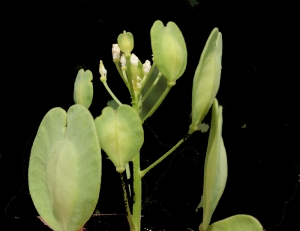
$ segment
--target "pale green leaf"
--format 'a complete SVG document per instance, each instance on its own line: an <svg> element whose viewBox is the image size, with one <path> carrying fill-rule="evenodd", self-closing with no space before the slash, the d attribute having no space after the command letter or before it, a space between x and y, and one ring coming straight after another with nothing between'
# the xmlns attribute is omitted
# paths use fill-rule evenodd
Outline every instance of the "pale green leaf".
<svg viewBox="0 0 300 231"><path fill-rule="evenodd" d="M83 105L77 104L69 108L67 113L61 108L53 108L45 115L40 125L32 147L30 158L28 177L30 193L34 204L38 212L45 222L55 231L77 231L83 227L92 214L96 206L99 196L101 177L101 153L93 118L89 111Z"/></svg>

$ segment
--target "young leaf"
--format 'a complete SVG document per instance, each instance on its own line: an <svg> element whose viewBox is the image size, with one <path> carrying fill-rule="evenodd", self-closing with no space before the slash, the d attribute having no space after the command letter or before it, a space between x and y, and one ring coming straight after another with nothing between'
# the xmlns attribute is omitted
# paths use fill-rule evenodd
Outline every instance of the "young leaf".
<svg viewBox="0 0 300 231"><path fill-rule="evenodd" d="M208 112L215 98L219 88L220 83L221 69L222 47L222 36L218 29L214 28L210 35L208 39L201 55L200 60L195 73L193 82L192 99L192 123L190 127L193 131L198 130L198 126L202 121Z"/></svg>
<svg viewBox="0 0 300 231"><path fill-rule="evenodd" d="M33 202L38 212L45 222L55 231L77 231L83 227L92 214L96 206L99 197L101 177L101 150L97 139L97 135L93 118L89 111L82 105L77 104L70 107L67 113L61 108L53 108L45 115L40 125L32 147L30 158L28 175L29 189Z"/></svg>
<svg viewBox="0 0 300 231"><path fill-rule="evenodd" d="M259 221L255 218L249 215L239 214L240 215L235 215L222 220L218 221L214 223L209 226L207 231L256 231L263 231L263 228Z"/></svg>
<svg viewBox="0 0 300 231"><path fill-rule="evenodd" d="M207 230L209 224L213 213L221 197L225 187L227 179L227 158L223 140L222 137L222 107L218 105L217 99L214 100L212 115L212 121L211 128L209 136L208 146L206 155L204 171L203 201L202 208L203 206L203 223L202 221L203 230Z"/></svg>
<svg viewBox="0 0 300 231"><path fill-rule="evenodd" d="M92 72L89 70L85 71L82 69L81 68L78 72L74 85L74 101L76 104L80 104L86 107L87 108L89 108L92 102L93 96L93 85L91 81L92 81L93 77Z"/></svg>
<svg viewBox="0 0 300 231"><path fill-rule="evenodd" d="M134 47L134 39L132 33L124 31L120 34L117 39L120 50L124 53L128 55L130 54Z"/></svg>
<svg viewBox="0 0 300 231"><path fill-rule="evenodd" d="M117 110L113 110L113 108L109 107L105 107L102 111L101 115L95 119L95 124L98 136L99 143L101 147L106 153L115 166L117 171L121 173L125 170L125 165L130 161L138 154L141 147L144 141L144 134L140 118L136 111L128 105L123 104L119 106Z"/></svg>
<svg viewBox="0 0 300 231"><path fill-rule="evenodd" d="M170 82L176 82L177 79L182 76L186 68L187 60L187 51L185 41L183 36L180 30L177 25L173 22L168 22L165 28L163 24L160 20L156 20L153 25L150 32L151 40L151 44L154 60L159 70L166 79Z"/></svg>

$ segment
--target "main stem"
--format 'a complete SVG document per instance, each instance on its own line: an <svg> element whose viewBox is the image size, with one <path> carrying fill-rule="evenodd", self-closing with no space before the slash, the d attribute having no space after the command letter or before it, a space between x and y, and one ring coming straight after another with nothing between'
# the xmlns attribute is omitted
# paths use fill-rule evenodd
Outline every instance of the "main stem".
<svg viewBox="0 0 300 231"><path fill-rule="evenodd" d="M142 196L142 186L140 170L140 153L138 153L138 154L133 160L133 189L134 193L133 202L134 200L133 209L133 220L136 231L140 231L141 227L141 208L142 202L141 204ZM133 103L132 106L134 110L138 113L138 105L137 103Z"/></svg>

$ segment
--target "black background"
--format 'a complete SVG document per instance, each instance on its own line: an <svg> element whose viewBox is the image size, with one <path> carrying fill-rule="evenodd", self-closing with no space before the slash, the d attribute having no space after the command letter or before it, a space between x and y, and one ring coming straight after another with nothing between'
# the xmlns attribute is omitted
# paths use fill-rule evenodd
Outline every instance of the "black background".
<svg viewBox="0 0 300 231"><path fill-rule="evenodd" d="M6 230L35 229L50 230L36 218L38 214L29 195L27 176L30 150L39 125L44 115L53 107L61 107L66 110L73 104L73 88L76 75L80 68L89 69L93 72L94 98L90 111L95 118L111 98L99 79L99 59L103 60L108 73L108 85L123 103L130 104L129 95L112 61L111 48L117 41L117 36L125 30L133 34L135 43L133 52L143 62L151 57L150 29L155 20L160 20L165 24L169 21L175 22L182 31L187 45L188 59L186 71L170 92L158 110L144 123L145 141L141 151L141 168L145 168L174 146L187 133L190 122L192 80L203 48L212 28L218 27L223 36L223 50L221 83L217 97L223 108L223 136L228 158L228 178L224 193L212 218L212 223L236 214L248 214L258 218L266 231L299 230L300 206L300 155L296 140L297 134L296 105L298 66L298 41L296 19L296 6L290 1L242 1L232 2L170 0L148 1L110 1L86 0L87 1L13 1L2 7L2 65L0 91L1 106L0 117L0 174L1 192L0 207L1 225L8 223ZM202 193L204 160L209 133L196 132L172 154L143 178L143 206L142 230L196 230L201 221L202 209L195 213ZM99 201L96 209L102 214L117 214L92 217L86 226L88 231L105 230L129 230L124 213L119 177L113 165L102 151L103 161L102 180ZM210 111L203 123L210 124Z"/></svg>

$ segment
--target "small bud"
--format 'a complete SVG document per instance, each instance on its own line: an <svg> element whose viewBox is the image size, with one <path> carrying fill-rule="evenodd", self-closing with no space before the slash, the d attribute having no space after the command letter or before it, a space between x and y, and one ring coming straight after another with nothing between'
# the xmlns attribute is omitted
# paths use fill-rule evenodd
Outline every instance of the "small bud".
<svg viewBox="0 0 300 231"><path fill-rule="evenodd" d="M126 59L124 55L123 53L120 60L121 64L122 67L126 67Z"/></svg>
<svg viewBox="0 0 300 231"><path fill-rule="evenodd" d="M119 44L113 44L112 47L113 45L112 50L113 61L114 60L118 58L120 58L120 49L118 45Z"/></svg>
<svg viewBox="0 0 300 231"><path fill-rule="evenodd" d="M106 81L107 71L104 67L102 60L100 60L99 70L101 77L101 79L100 77L101 81Z"/></svg>
<svg viewBox="0 0 300 231"><path fill-rule="evenodd" d="M146 60L144 64L143 65L143 69L145 74L148 74L151 68L151 64L149 60Z"/></svg>
<svg viewBox="0 0 300 231"><path fill-rule="evenodd" d="M136 55L132 53L130 58L130 62L133 66L137 66L138 64L138 60L139 60L137 56Z"/></svg>

